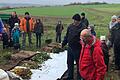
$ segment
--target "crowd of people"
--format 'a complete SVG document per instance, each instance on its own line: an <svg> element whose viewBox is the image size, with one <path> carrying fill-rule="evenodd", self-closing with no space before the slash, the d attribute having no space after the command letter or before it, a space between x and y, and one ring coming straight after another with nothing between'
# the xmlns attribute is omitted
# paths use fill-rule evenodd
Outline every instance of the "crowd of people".
<svg viewBox="0 0 120 80"><path fill-rule="evenodd" d="M105 35L99 37L101 38L99 39L95 36L97 35L94 29L94 25L90 25L86 17L85 19L85 13L80 14L82 15L76 14L71 18L73 19L73 23L68 26L66 34L62 43L62 47L63 47L67 44L68 44L67 55L67 59L68 75L67 80L74 80L74 61L76 61L77 69L77 80L104 80L105 75L108 70L109 62L109 51L113 46L113 49L115 57L115 70L120 70L120 55L119 57L120 51L119 53L120 45L119 43L120 39L120 20L120 16L117 16L113 15L109 24L108 31L109 29L109 36L107 40Z"/></svg>
<svg viewBox="0 0 120 80"><path fill-rule="evenodd" d="M40 19L36 19L35 23L33 19L28 12L25 12L25 16L22 18L20 18L18 17L16 12L12 12L11 16L8 21L8 24L4 23L4 25L1 19L0 20L0 31L1 35L0 35L2 39L3 43L3 49L5 49L9 47L14 47L14 49L20 49L20 42L19 39L21 35L22 39L22 45L21 43L22 48L21 49L25 49L26 47L26 37L28 36L29 47L31 47L32 43L32 33L33 31L36 35L36 47L39 48L41 47L41 37L43 34L44 33L43 28L43 24Z"/></svg>
<svg viewBox="0 0 120 80"><path fill-rule="evenodd" d="M120 45L120 21L120 16L117 16L113 15L109 24L108 30L110 35L108 39L107 38L106 40L106 36L100 36L100 39L97 39L96 35L97 35L94 28L94 25L90 25L88 20L86 17L85 13L81 13L81 16L80 14L76 14L72 17L73 21L73 23L69 25L67 29L66 34L63 41L61 39L62 32L64 28L62 22L63 21L58 21L58 23L56 26L56 42L62 44L62 48L66 45L68 44L67 55L67 59L68 75L67 80L73 80L74 76L73 74L74 72L74 61L76 62L77 68L77 80L104 80L104 77L107 71L108 71L109 59L109 51L111 47L113 47L115 58L115 69L120 70L120 55L119 57L120 51L119 53ZM3 24L1 18L0 21L0 33L1 31L2 35L0 35L2 37L3 45L3 49L5 49L9 47L9 46L13 46L15 50L20 48L20 43L19 39L21 35L22 39L22 49L25 49L26 47L26 38L28 35L29 48L33 44L32 41L32 33L33 31L36 35L36 47L39 48L41 47L41 37L44 33L43 24L41 20L40 19L36 19L35 23L33 20L33 19L28 12L25 12L25 16L24 17L20 19L17 15L16 12L12 12L12 14L8 21L8 25L11 27L7 27L6 28L7 24Z"/></svg>

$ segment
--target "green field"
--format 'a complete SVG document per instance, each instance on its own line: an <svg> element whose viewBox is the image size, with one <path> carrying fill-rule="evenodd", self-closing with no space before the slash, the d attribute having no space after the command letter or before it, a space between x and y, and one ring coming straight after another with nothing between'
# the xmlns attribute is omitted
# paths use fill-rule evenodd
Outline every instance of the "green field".
<svg viewBox="0 0 120 80"><path fill-rule="evenodd" d="M18 8L18 9L9 9L9 10L2 10L2 12L7 12L7 13L11 13L12 11L16 11L18 14L20 14L20 15L24 15L24 13L27 11L30 12L30 13L32 16L42 16L42 17L49 17L49 16L52 16L52 18L47 18L47 20L43 20L44 23L45 23L45 25L47 25L47 26L52 26L55 27L55 24L57 23L57 20L61 19L65 25L67 25L68 26L71 23L71 18L75 13L81 13L81 12L85 12L87 14L87 17L89 20L90 21L90 24L95 24L96 25L96 30L98 34L97 36L104 35L107 34L106 28L107 29L108 24L111 18L111 16L115 14L115 15L119 15L120 11L119 10L120 9L120 5L119 4L102 4L102 5L72 5L72 6L52 6L52 7L30 7L30 8ZM67 17L69 17L69 19L63 19ZM56 17L58 17L56 21ZM61 17L64 17L61 19ZM55 17L55 19L53 17ZM47 24L48 24L48 25ZM66 26L65 26L66 27Z"/></svg>
<svg viewBox="0 0 120 80"><path fill-rule="evenodd" d="M108 33L108 25L111 19L111 16L114 15L119 15L120 11L119 12L120 6L120 4L103 4L99 5L79 5L63 6L59 6L43 7L37 7L21 8L10 9L4 10L0 10L0 12L11 13L12 11L16 11L18 15L24 15L24 14L26 11L29 12L32 16L36 16L38 19L38 17L42 19L44 25L45 33L43 37L42 36L43 45L46 38L47 39L52 38L54 42L55 40L55 28L58 20L62 20L63 24L64 24L64 28L62 36L62 40L66 32L66 29L68 26L72 21L71 17L76 13L80 13L79 14L82 12L85 12L90 23L91 24L96 24L95 29L97 33L97 37L99 37L101 35L106 35L107 37ZM33 41L35 42L35 37L33 37Z"/></svg>
<svg viewBox="0 0 120 80"><path fill-rule="evenodd" d="M45 7L38 7L36 8L37 7L30 8L32 7L28 8L25 8L17 9L3 10L6 12L16 11L18 14L23 14L24 16L24 12L28 11L29 12L33 15L36 16L71 16L76 13L85 12L88 14L88 17L93 15L97 15L96 13L103 14L110 13L109 16L111 13L115 14L113 13L119 12L120 5L118 4L103 4L101 5L80 5L66 6L59 6ZM90 9L94 9L93 11ZM97 10L99 12L94 11ZM94 13L92 12L96 12Z"/></svg>

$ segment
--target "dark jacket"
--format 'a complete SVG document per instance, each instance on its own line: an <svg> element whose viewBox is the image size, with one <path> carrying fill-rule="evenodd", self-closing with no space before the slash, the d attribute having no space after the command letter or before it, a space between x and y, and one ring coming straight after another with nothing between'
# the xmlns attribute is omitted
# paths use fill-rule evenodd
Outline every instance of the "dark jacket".
<svg viewBox="0 0 120 80"><path fill-rule="evenodd" d="M111 35L111 40L110 40L113 46L113 43L115 45L119 45L120 47L120 23L117 23L113 28L112 26Z"/></svg>
<svg viewBox="0 0 120 80"><path fill-rule="evenodd" d="M105 42L102 42L101 44L102 52L103 50L105 64L108 65L109 61L109 51L108 47Z"/></svg>
<svg viewBox="0 0 120 80"><path fill-rule="evenodd" d="M89 22L87 18L82 18L81 23L85 24L88 28Z"/></svg>
<svg viewBox="0 0 120 80"><path fill-rule="evenodd" d="M36 23L34 27L34 32L37 33L44 33L43 28L43 24L41 23Z"/></svg>
<svg viewBox="0 0 120 80"><path fill-rule="evenodd" d="M58 33L62 33L63 28L64 29L62 24L57 24L56 29L57 34Z"/></svg>
<svg viewBox="0 0 120 80"><path fill-rule="evenodd" d="M3 44L8 45L8 42L9 38L7 33L5 32L2 33L2 38Z"/></svg>
<svg viewBox="0 0 120 80"><path fill-rule="evenodd" d="M17 14L14 18L12 15L9 19L9 23L11 31L13 28L15 23L19 23L20 25L20 20L17 16Z"/></svg>
<svg viewBox="0 0 120 80"><path fill-rule="evenodd" d="M73 49L77 49L81 48L81 46L79 42L80 40L80 34L83 29L88 28L84 26L86 25L84 25L81 23L80 22L79 26L76 26L72 24L71 23L67 29L67 32L65 37L64 38L63 42L62 43L62 47L64 47L68 42L68 46L72 48Z"/></svg>

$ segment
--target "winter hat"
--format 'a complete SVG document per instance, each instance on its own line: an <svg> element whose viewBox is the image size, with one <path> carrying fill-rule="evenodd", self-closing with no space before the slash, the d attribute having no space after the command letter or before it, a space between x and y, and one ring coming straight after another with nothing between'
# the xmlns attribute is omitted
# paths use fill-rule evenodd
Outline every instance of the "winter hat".
<svg viewBox="0 0 120 80"><path fill-rule="evenodd" d="M116 17L119 18L120 18L120 16Z"/></svg>
<svg viewBox="0 0 120 80"><path fill-rule="evenodd" d="M29 12L25 12L25 15L29 15Z"/></svg>
<svg viewBox="0 0 120 80"><path fill-rule="evenodd" d="M101 40L106 40L106 37L104 36L100 36L100 40L103 41Z"/></svg>
<svg viewBox="0 0 120 80"><path fill-rule="evenodd" d="M81 16L85 16L85 13L83 12L82 11Z"/></svg>
<svg viewBox="0 0 120 80"><path fill-rule="evenodd" d="M78 14L76 14L71 18L77 21L80 21L81 19L80 15Z"/></svg>
<svg viewBox="0 0 120 80"><path fill-rule="evenodd" d="M20 24L16 23L15 22L15 26L18 26Z"/></svg>
<svg viewBox="0 0 120 80"><path fill-rule="evenodd" d="M117 19L117 17L118 16L114 15L110 18L113 19Z"/></svg>

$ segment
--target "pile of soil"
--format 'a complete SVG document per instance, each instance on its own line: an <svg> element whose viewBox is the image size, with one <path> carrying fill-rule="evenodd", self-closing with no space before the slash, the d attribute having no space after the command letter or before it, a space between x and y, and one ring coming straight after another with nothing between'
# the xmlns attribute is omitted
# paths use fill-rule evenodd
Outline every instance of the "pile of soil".
<svg viewBox="0 0 120 80"><path fill-rule="evenodd" d="M12 69L16 66L22 61L28 59L29 59L37 54L37 53L30 51L21 51L19 52L11 55L10 61L9 59L7 63L6 61L6 64L0 65L0 69L2 69L6 71L8 71Z"/></svg>
<svg viewBox="0 0 120 80"><path fill-rule="evenodd" d="M52 52L53 53L57 52L58 53L64 50L60 48L62 47L61 46L60 43L51 43L46 46L42 48L42 51L50 53Z"/></svg>

